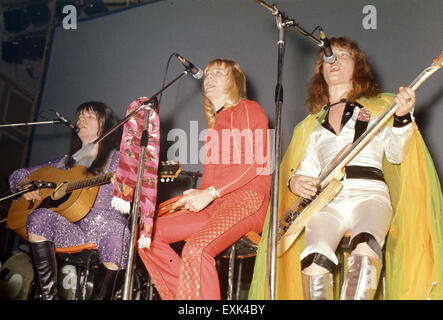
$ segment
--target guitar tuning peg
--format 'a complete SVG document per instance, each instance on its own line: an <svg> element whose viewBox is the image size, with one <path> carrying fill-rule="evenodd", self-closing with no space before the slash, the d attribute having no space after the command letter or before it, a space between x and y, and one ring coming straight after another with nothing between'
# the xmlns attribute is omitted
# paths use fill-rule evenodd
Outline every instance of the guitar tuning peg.
<svg viewBox="0 0 443 320"><path fill-rule="evenodd" d="M161 182L165 182L165 179L163 178L160 179Z"/></svg>
<svg viewBox="0 0 443 320"><path fill-rule="evenodd" d="M174 180L174 178L170 178L172 179L169 181L173 182Z"/></svg>
<svg viewBox="0 0 443 320"><path fill-rule="evenodd" d="M167 177L166 182L169 182L171 180L168 178Z"/></svg>

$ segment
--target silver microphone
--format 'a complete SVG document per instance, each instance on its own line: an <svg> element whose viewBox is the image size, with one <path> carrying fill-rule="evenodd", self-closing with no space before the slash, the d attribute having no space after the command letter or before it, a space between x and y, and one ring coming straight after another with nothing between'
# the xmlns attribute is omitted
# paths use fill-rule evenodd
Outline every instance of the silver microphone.
<svg viewBox="0 0 443 320"><path fill-rule="evenodd" d="M55 113L57 116L62 122L64 124L67 126L69 126L76 134L79 130L79 128L77 127L71 122L67 119L62 116L57 112L55 110Z"/></svg>
<svg viewBox="0 0 443 320"><path fill-rule="evenodd" d="M336 57L332 50L330 46L329 40L327 38L325 34L321 28L319 28L321 42L320 47L322 47L324 50L324 61L331 64L335 62L336 61Z"/></svg>
<svg viewBox="0 0 443 320"><path fill-rule="evenodd" d="M174 53L175 56L180 60L187 70L191 72L194 78L199 80L200 79L203 77L203 73L202 69L196 66L186 59L177 53Z"/></svg>

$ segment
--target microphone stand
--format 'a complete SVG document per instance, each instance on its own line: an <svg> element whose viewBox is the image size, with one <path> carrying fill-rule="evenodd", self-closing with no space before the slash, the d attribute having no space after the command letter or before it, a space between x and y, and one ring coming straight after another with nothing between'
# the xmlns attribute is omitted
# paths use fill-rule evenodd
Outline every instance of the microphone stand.
<svg viewBox="0 0 443 320"><path fill-rule="evenodd" d="M12 198L14 198L22 194L32 191L42 188L50 188L55 189L57 185L56 184L52 182L40 181L29 181L30 186L15 193L12 193L4 197L0 198L0 202Z"/></svg>
<svg viewBox="0 0 443 320"><path fill-rule="evenodd" d="M136 187L131 216L132 214L131 226L130 245L128 255L128 264L125 275L123 289L122 300L130 300L131 296L133 277L133 273L135 266L133 267L134 263L135 241L135 230L136 230L139 217L139 205L141 193L142 181L144 169L144 161L146 150L148 143L148 123L151 107L147 107L144 114L144 128L142 132L140 144L140 153ZM154 112L158 112L158 102L157 97L153 99L153 106Z"/></svg>
<svg viewBox="0 0 443 320"><path fill-rule="evenodd" d="M16 197L27 192L33 191L40 188L55 188L55 186L52 182L34 181L30 181L31 186L15 193L12 193L1 198L0 197L0 202L12 198ZM60 119L53 119L55 120L40 121L30 122L16 123L0 124L0 128L16 127L25 126L43 125L50 124L57 124L62 123L69 127L69 124L65 122Z"/></svg>
<svg viewBox="0 0 443 320"><path fill-rule="evenodd" d="M171 87L185 76L191 71L187 69L177 77L156 93L148 100L124 118L121 122L117 124L106 132L100 137L80 149L70 157L69 161L73 161L75 162L81 159L86 155L93 149L94 145L100 142L116 130L131 118L134 114L139 112L142 109L148 107L154 102L154 98L157 102L157 96L161 95L165 91ZM155 103L158 104L158 102Z"/></svg>
<svg viewBox="0 0 443 320"><path fill-rule="evenodd" d="M54 119L56 120L39 121L35 122L13 123L9 124L0 124L0 128L12 127L25 126L39 125L48 124L56 124L63 123L68 126L70 125L63 122L63 121L59 119Z"/></svg>
<svg viewBox="0 0 443 320"><path fill-rule="evenodd" d="M283 99L283 90L282 79L285 45L285 28L293 27L303 35L307 37L314 42L320 47L324 45L323 41L318 40L311 34L307 32L296 23L294 19L289 19L283 12L278 9L276 5L270 6L263 1L253 0L257 3L271 12L275 16L278 33L278 57L277 80L275 91L275 136L274 141L275 169L273 173L272 180L273 185L271 192L271 214L269 227L271 238L270 254L267 256L270 260L269 265L269 270L268 287L270 300L275 300L276 268L276 253L278 217L279 181L280 173L281 151L281 123Z"/></svg>
<svg viewBox="0 0 443 320"><path fill-rule="evenodd" d="M283 90L282 79L285 45L285 35L283 23L283 15L279 13L276 16L276 22L278 30L278 43L277 41L278 51L277 82L275 90L275 141L274 148L275 162L275 167L272 178L273 182L273 187L271 197L271 207L272 213L270 221L271 237L271 251L269 256L270 260L269 287L269 296L270 300L275 300L276 267L276 240L278 220L278 203L279 191L278 187L279 183L281 154L281 123L283 99Z"/></svg>
<svg viewBox="0 0 443 320"><path fill-rule="evenodd" d="M158 112L158 102L157 97L176 83L189 73L193 71L188 68L177 77L156 93L152 95L152 97L137 108L128 115L119 123L92 142L82 148L72 155L69 161L77 161L89 153L96 143L98 143L104 139L130 119L134 114L139 112L142 109L146 109L144 116L144 128L142 133L140 145L141 149L139 160L138 174L137 178L136 187L131 215L131 231L128 256L128 263L125 274L123 291L122 296L122 300L130 300L131 296L131 290L133 279L134 251L135 247L135 234L139 216L139 205L144 167L143 163L145 154L146 147L148 143L148 117L151 109L156 109Z"/></svg>

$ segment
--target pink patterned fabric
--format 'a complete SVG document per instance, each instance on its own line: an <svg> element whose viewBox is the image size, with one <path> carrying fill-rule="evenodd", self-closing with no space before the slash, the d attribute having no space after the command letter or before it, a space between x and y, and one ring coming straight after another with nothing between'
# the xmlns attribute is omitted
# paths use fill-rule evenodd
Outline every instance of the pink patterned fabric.
<svg viewBox="0 0 443 320"><path fill-rule="evenodd" d="M371 113L367 110L365 108L361 108L359 113L358 116L358 120L365 122L369 122L371 115Z"/></svg>
<svg viewBox="0 0 443 320"><path fill-rule="evenodd" d="M129 213L130 208L130 204L133 200L136 187L140 152L140 142L141 136L144 126L144 116L145 112L150 112L148 120L148 144L146 149L140 199L140 207L141 217L144 227L141 231L145 236L150 238L152 233L153 217L155 210L157 191L157 175L159 159L160 137L160 123L158 115L156 111L152 109L142 110L133 115L124 125L122 138L120 146L120 155L118 167L115 177L113 195L112 206L125 213ZM150 98L144 97L140 97L129 105L126 115L128 115Z"/></svg>

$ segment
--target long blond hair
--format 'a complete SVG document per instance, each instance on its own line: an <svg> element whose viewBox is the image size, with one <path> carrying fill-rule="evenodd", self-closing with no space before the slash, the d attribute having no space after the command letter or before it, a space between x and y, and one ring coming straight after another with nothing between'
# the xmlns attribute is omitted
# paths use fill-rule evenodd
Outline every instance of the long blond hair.
<svg viewBox="0 0 443 320"><path fill-rule="evenodd" d="M330 45L346 49L350 53L354 63L354 69L352 79L352 88L347 97L348 101L354 101L361 97L373 97L381 93L381 89L374 77L371 71L371 68L367 58L354 40L344 37L330 38ZM323 77L323 64L324 50L321 49L318 56L315 67L314 74L311 80L307 96L306 104L309 108L309 112L313 114L317 113L329 101L329 93L328 86Z"/></svg>
<svg viewBox="0 0 443 320"><path fill-rule="evenodd" d="M227 91L227 99L224 104L224 109L237 105L242 99L246 99L246 78L238 63L232 60L228 59L223 59L219 58L213 60L208 63L204 71L205 75L207 71L215 67L224 69L227 73L228 81L229 81ZM215 119L215 115L211 101L205 96L204 86L202 82L202 92L204 113L207 121L207 127L212 128L214 124Z"/></svg>

